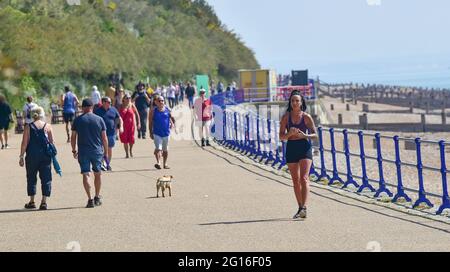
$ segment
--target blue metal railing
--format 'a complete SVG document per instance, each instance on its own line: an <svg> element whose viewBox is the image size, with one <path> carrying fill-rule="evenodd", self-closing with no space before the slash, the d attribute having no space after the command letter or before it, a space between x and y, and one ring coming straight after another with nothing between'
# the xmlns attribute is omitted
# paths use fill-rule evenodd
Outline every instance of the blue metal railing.
<svg viewBox="0 0 450 272"><path fill-rule="evenodd" d="M391 201L395 203L402 199L411 203L411 198L406 192L417 193L417 199L411 208L416 208L424 204L430 208L435 206L427 197L438 197L442 199L441 204L436 213L440 215L446 209L450 209L450 200L447 183L447 171L445 156L445 149L450 143L442 142L424 141L419 138L415 139L416 164L401 162L400 141L411 141L411 139L402 138L398 136L391 137L375 134L330 128L318 127L318 146L320 161L320 167L316 167L313 162L310 174L315 175L318 180L327 180L329 185L340 184L342 188L347 188L351 185L357 188L358 194L368 189L377 198L384 194L391 197ZM223 135L215 135L218 143L248 156L261 163L280 169L287 165L285 155L286 143L279 139L280 122L262 118L254 114L244 114L223 110ZM433 144L439 146L440 168L425 166L422 159L422 143ZM424 169L439 173L442 178L442 194L434 194L426 191L423 172ZM404 187L402 167L416 167L419 190ZM387 139L393 142L395 153L395 160L383 158L381 139ZM377 157L367 156L363 138L368 136L373 137L376 148ZM396 184L391 184L385 181L385 167L388 163L394 165L396 170ZM367 173L367 159L377 163L379 178L370 180ZM359 154L351 153L348 135L357 135L359 146ZM352 157L358 158L361 163L361 176L354 175L352 171ZM344 154L346 173L339 172L337 154ZM336 133L342 133L343 139L343 151L337 151L335 140ZM332 169L327 169L325 157L326 152L331 153ZM329 134L329 143L330 149L324 149L325 140L324 133L326 129ZM395 195L388 187L396 188ZM374 183L379 184L377 189L373 187ZM361 185L354 179L360 180Z"/></svg>

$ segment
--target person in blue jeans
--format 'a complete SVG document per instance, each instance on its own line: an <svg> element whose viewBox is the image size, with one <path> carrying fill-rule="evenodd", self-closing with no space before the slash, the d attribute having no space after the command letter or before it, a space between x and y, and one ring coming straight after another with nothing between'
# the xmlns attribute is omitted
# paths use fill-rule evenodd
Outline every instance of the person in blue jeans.
<svg viewBox="0 0 450 272"><path fill-rule="evenodd" d="M189 102L189 108L193 108L194 107L194 103L195 89L191 84L189 81L185 90L185 92Z"/></svg>
<svg viewBox="0 0 450 272"><path fill-rule="evenodd" d="M119 124L119 129L120 133L123 133L123 121L117 109L111 106L111 99L108 97L103 97L102 100L102 107L98 108L94 113L99 116L103 118L106 126L106 132L108 140L107 166L106 170L112 171L111 165L112 155L112 150L115 146L116 138L116 129Z"/></svg>
<svg viewBox="0 0 450 272"><path fill-rule="evenodd" d="M25 126L22 140L19 164L21 167L26 166L27 178L27 191L30 201L25 206L26 209L36 209L35 201L37 178L38 172L41 182L42 198L39 210L47 210L47 198L51 196L51 186L52 182L51 165L51 158L47 152L47 145L43 141L43 137L47 137L48 143L54 143L52 129L50 125L42 121L44 114L44 110L40 107L34 107L30 114L33 120L34 121L27 126ZM24 159L25 152L27 157Z"/></svg>
<svg viewBox="0 0 450 272"><path fill-rule="evenodd" d="M175 119L171 116L171 112L165 104L164 98L161 96L157 96L155 99L156 107L150 112L149 117L150 138L154 140L155 148L154 154L157 162L154 167L161 170L160 160L161 162L161 154L163 159L163 165L164 169L171 169L167 164L168 154L168 146L170 134L170 129L175 126Z"/></svg>
<svg viewBox="0 0 450 272"><path fill-rule="evenodd" d="M61 102L63 109L63 118L66 125L67 139L68 144L70 141L70 135L69 124L73 125L72 124L76 114L79 103L79 101L76 95L72 92L68 86L65 86L64 90L65 92L66 93L61 96Z"/></svg>
<svg viewBox="0 0 450 272"><path fill-rule="evenodd" d="M86 208L92 208L102 205L100 193L101 187L101 169L103 158L107 154L108 148L108 139L106 133L106 126L103 118L93 114L93 107L94 105L91 99L85 99L82 103L83 114L75 119L72 128L71 145L74 158L78 160L83 178L83 184L88 198L88 202ZM95 179L94 183L95 187L95 196L93 200L91 193L90 181L91 167L94 174Z"/></svg>

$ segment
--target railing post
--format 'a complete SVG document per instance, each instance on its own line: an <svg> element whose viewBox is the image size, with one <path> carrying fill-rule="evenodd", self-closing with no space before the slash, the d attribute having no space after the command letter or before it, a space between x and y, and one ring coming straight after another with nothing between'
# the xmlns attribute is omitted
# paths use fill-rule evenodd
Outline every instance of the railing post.
<svg viewBox="0 0 450 272"><path fill-rule="evenodd" d="M276 150L275 153L275 159L272 165L272 167L275 167L275 165L282 162L280 155L279 148L280 141L279 136L279 128L280 124L279 121L274 121L275 142L275 146Z"/></svg>
<svg viewBox="0 0 450 272"><path fill-rule="evenodd" d="M357 189L359 186L359 185L353 178L353 176L351 166L351 157L349 148L348 131L349 130L345 129L343 130L344 140L344 152L346 157L347 173L347 180L344 184L343 189L347 188L350 185L354 185Z"/></svg>
<svg viewBox="0 0 450 272"><path fill-rule="evenodd" d="M244 150L245 138L245 130L244 132L245 126L243 120L244 119L243 115L239 113L238 115L239 123L239 152L242 152Z"/></svg>
<svg viewBox="0 0 450 272"><path fill-rule="evenodd" d="M318 176L318 181L319 181L324 178L328 178L326 179L329 180L331 179L329 175L327 174L326 170L324 154L323 137L323 131L322 127L320 127L318 128L319 140L319 146L321 165L321 172L319 178Z"/></svg>
<svg viewBox="0 0 450 272"><path fill-rule="evenodd" d="M257 143L256 145L257 131L255 129L255 124L256 116L253 116L252 114L251 121L251 131L252 136L251 145L251 156L255 155L257 152Z"/></svg>
<svg viewBox="0 0 450 272"><path fill-rule="evenodd" d="M233 143L233 149L235 150L238 146L238 136L237 119L237 112L234 112L233 117L234 115L234 135L235 135Z"/></svg>
<svg viewBox="0 0 450 272"><path fill-rule="evenodd" d="M266 137L265 124L266 119L263 118L261 121L262 139L263 137L262 148L262 155L259 161L260 162L264 161L263 160L268 158L268 155L266 141L267 143Z"/></svg>
<svg viewBox="0 0 450 272"><path fill-rule="evenodd" d="M436 215L441 215L445 209L450 209L450 200L448 192L447 181L447 170L445 156L445 141L440 141L439 144L440 148L441 166L442 183L443 187L443 193L442 204L438 210Z"/></svg>
<svg viewBox="0 0 450 272"><path fill-rule="evenodd" d="M331 179L329 181L328 185L333 185L335 181L339 181L338 182L343 184L344 183L342 179L339 177L338 172L337 166L336 151L334 133L334 128L330 128L329 131L330 135L331 147L331 151L333 167L333 175Z"/></svg>
<svg viewBox="0 0 450 272"><path fill-rule="evenodd" d="M392 202L397 202L399 198L404 198L407 202L411 202L411 198L405 193L402 180L402 175L401 166L402 164L400 156L399 137L400 136L394 136L395 151L396 157L396 161L395 161L397 172L397 182L398 180L397 188L397 192L393 199L392 198Z"/></svg>
<svg viewBox="0 0 450 272"><path fill-rule="evenodd" d="M381 138L380 133L376 133L375 136L376 143L377 149L377 157L379 172L379 179L380 177L379 184L379 188L374 197L376 198L380 196L383 192L387 194L390 197L394 196L393 195L386 186L386 183L384 179L383 166L383 161L381 147Z"/></svg>
<svg viewBox="0 0 450 272"><path fill-rule="evenodd" d="M270 161L274 161L275 160L273 156L273 151L272 138L272 134L271 119L267 119L267 126L269 146L269 150L266 162L265 163L266 165L269 164Z"/></svg>
<svg viewBox="0 0 450 272"><path fill-rule="evenodd" d="M246 122L245 131L245 155L251 153L250 142L250 118L248 113L245 117Z"/></svg>
<svg viewBox="0 0 450 272"><path fill-rule="evenodd" d="M282 143L282 161L278 168L278 170L279 170L287 164L286 161L286 144L283 140Z"/></svg>
<svg viewBox="0 0 450 272"><path fill-rule="evenodd" d="M367 188L372 191L370 192L375 192L375 190L370 184L368 179L366 165L364 145L364 133L361 131L358 132L358 133L360 145L360 154L362 173L362 184L358 190L358 193L360 193L365 189Z"/></svg>
<svg viewBox="0 0 450 272"><path fill-rule="evenodd" d="M254 159L258 159L256 158L261 155L261 148L260 137L261 139L260 134L260 121L259 114L256 118L257 130L257 151L255 155Z"/></svg>
<svg viewBox="0 0 450 272"><path fill-rule="evenodd" d="M424 203L431 208L434 206L426 197L426 194L424 186L423 173L423 167L421 155L421 139L416 137L415 141L416 145L417 161L417 165L419 184L419 197L418 199L413 206L413 208L417 208L420 204Z"/></svg>
<svg viewBox="0 0 450 272"><path fill-rule="evenodd" d="M226 114L226 110L223 110L223 132L222 130L223 136L222 141L219 142L223 145L226 144L227 137L226 132L227 125Z"/></svg>
<svg viewBox="0 0 450 272"><path fill-rule="evenodd" d="M314 164L314 154L313 157L312 161L309 175L315 175L316 177L316 178L320 176L320 175L317 171ZM311 146L311 148L313 148L312 141L313 140L309 139L309 142Z"/></svg>

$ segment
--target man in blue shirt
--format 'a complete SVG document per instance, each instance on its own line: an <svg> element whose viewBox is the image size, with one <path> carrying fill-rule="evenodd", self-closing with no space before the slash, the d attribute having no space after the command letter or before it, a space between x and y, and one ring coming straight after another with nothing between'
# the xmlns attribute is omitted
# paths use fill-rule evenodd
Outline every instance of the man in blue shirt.
<svg viewBox="0 0 450 272"><path fill-rule="evenodd" d="M101 183L101 166L103 158L107 153L108 147L108 142L105 123L102 118L93 114L93 103L91 99L85 99L82 103L83 114L76 118L73 123L71 140L72 152L75 159L78 159L83 177L83 183L88 199L88 203L86 208L93 208L102 204L100 195ZM94 183L95 187L95 196L92 200L91 193L91 188L89 183L91 170L91 166L94 173L95 179Z"/></svg>
<svg viewBox="0 0 450 272"><path fill-rule="evenodd" d="M117 109L111 106L111 99L108 97L103 97L102 100L102 107L98 108L94 113L99 116L103 118L106 126L106 132L108 140L108 154L106 163L108 171L112 171L111 165L112 155L112 149L114 148L116 139L116 128L119 127L120 133L123 133L123 121Z"/></svg>

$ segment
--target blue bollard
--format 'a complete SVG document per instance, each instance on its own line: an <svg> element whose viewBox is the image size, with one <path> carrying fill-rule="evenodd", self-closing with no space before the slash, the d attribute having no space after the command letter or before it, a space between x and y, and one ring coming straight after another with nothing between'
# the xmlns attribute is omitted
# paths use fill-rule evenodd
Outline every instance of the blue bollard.
<svg viewBox="0 0 450 272"><path fill-rule="evenodd" d="M351 166L351 160L349 146L348 134L348 130L346 129L343 130L344 140L344 151L346 159L347 173L347 180L344 184L342 188L343 189L347 188L350 185L354 185L357 189L359 186L359 185L353 178L353 176Z"/></svg>
<svg viewBox="0 0 450 272"><path fill-rule="evenodd" d="M421 155L421 139L416 137L415 141L416 145L417 160L417 164L419 183L419 197L418 199L413 206L413 208L417 208L420 204L424 203L431 208L434 206L426 197L426 192L424 187L423 176L423 167Z"/></svg>
<svg viewBox="0 0 450 272"><path fill-rule="evenodd" d="M381 147L381 140L380 133L376 133L375 136L377 148L377 159L379 170L379 179L380 177L379 184L379 188L374 197L379 197L383 192L387 194L390 197L394 196L386 186L386 183L384 178L383 167L383 161Z"/></svg>
<svg viewBox="0 0 450 272"><path fill-rule="evenodd" d="M333 185L336 181L343 184L344 183L342 179L339 177L338 172L337 165L336 152L335 141L334 132L334 128L330 128L329 131L330 135L331 147L331 151L333 167L333 174L330 180L329 181L328 185Z"/></svg>
<svg viewBox="0 0 450 272"><path fill-rule="evenodd" d="M323 131L322 127L320 127L318 128L319 140L319 146L321 165L321 172L319 177L318 178L319 181L324 178L325 178L328 180L332 179L331 178L327 173L326 171L324 154L323 137Z"/></svg>
<svg viewBox="0 0 450 272"><path fill-rule="evenodd" d="M375 192L376 190L370 185L367 174L366 163L365 157L364 140L364 133L361 131L358 132L358 133L360 145L360 155L362 171L362 184L358 190L357 192L360 193L365 189L367 188L372 191L370 192Z"/></svg>
<svg viewBox="0 0 450 272"><path fill-rule="evenodd" d="M272 135L272 133L271 124L272 120L268 119L267 122L268 137L269 145L269 152L266 154L268 154L267 159L265 162L266 165L268 165L270 161L274 161L275 159L273 155Z"/></svg>
<svg viewBox="0 0 450 272"><path fill-rule="evenodd" d="M448 192L447 181L447 172L445 156L445 141L440 141L439 144L440 148L441 164L441 173L442 177L443 193L442 204L439 208L437 212L437 215L441 215L445 209L450 209L450 200Z"/></svg>
<svg viewBox="0 0 450 272"><path fill-rule="evenodd" d="M396 161L395 161L397 172L397 183L398 181L397 188L397 192L393 199L392 198L392 202L397 202L399 198L404 198L407 202L411 202L411 198L406 194L403 186L402 179L401 164L402 164L400 156L399 137L400 136L394 136L393 138L395 146Z"/></svg>

